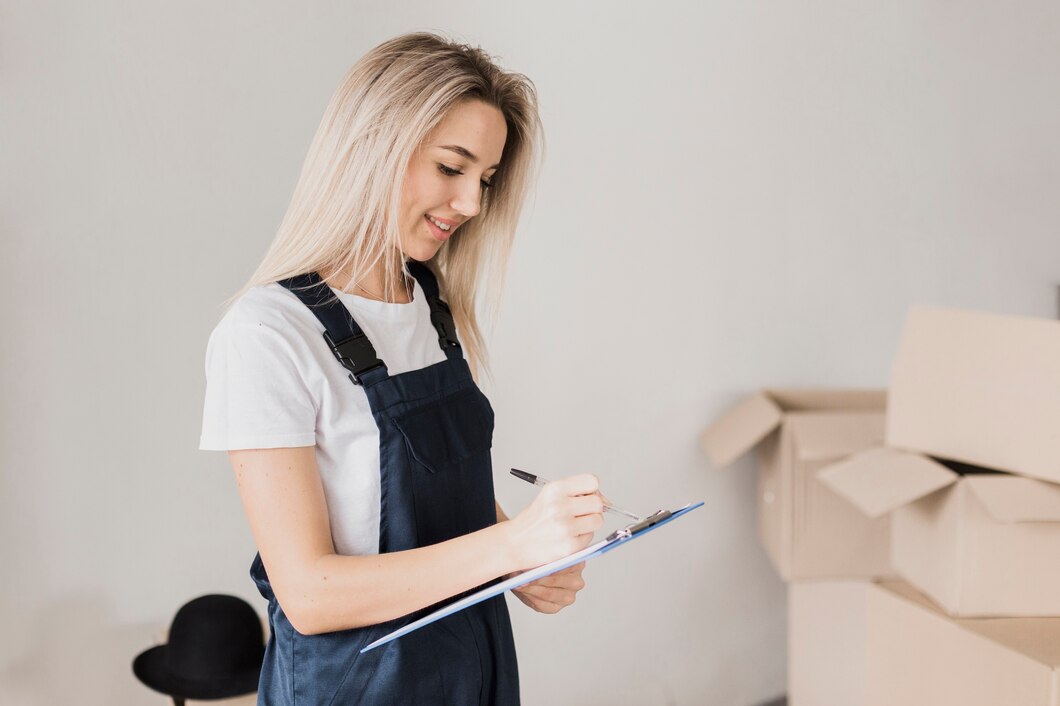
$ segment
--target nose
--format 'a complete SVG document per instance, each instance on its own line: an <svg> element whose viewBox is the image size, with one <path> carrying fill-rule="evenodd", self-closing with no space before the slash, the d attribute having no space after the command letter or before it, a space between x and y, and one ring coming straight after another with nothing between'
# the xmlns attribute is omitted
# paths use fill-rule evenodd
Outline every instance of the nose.
<svg viewBox="0 0 1060 706"><path fill-rule="evenodd" d="M463 215L467 219L474 217L480 212L482 191L479 181L476 179L462 179L451 199L450 206L456 211Z"/></svg>

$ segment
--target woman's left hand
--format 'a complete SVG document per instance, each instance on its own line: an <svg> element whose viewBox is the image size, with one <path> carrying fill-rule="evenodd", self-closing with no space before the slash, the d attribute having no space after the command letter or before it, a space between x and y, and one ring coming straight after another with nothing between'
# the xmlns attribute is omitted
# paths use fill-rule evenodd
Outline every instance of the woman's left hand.
<svg viewBox="0 0 1060 706"><path fill-rule="evenodd" d="M585 584L582 573L586 562L582 562L575 565L512 590L512 591L522 602L536 611L549 614L553 614L574 603L577 592L584 588Z"/></svg>

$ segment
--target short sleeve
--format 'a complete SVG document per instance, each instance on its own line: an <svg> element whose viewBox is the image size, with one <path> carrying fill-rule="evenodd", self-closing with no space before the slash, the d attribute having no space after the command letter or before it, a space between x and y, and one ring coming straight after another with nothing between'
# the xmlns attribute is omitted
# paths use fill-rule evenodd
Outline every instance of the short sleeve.
<svg viewBox="0 0 1060 706"><path fill-rule="evenodd" d="M310 446L315 444L316 405L309 390L292 337L298 333L264 320L237 302L216 327L209 338L206 355L206 387L201 438L199 448L203 450L224 450Z"/></svg>

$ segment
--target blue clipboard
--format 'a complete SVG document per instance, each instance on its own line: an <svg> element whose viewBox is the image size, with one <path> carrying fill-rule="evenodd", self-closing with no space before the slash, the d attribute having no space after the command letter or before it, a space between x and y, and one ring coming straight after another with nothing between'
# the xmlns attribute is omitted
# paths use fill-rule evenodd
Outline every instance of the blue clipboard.
<svg viewBox="0 0 1060 706"><path fill-rule="evenodd" d="M460 600L452 603L382 637L363 648L360 653L366 652L443 618L508 590L516 588L574 565L601 555L650 532L704 505L701 501L673 511L661 511L610 534L606 538L575 553L536 568L519 573L504 581L491 585Z"/></svg>

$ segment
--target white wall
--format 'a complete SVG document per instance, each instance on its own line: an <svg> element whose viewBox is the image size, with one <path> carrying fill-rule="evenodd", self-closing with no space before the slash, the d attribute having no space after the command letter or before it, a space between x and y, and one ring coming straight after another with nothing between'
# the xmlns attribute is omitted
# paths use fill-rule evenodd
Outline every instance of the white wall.
<svg viewBox="0 0 1060 706"><path fill-rule="evenodd" d="M164 631L178 605L204 592L236 593L265 610L247 574L254 547L224 454L197 452L205 343L221 302L251 273L280 221L309 141L332 89L350 64L375 43L409 29L441 29L486 47L539 87L548 143L547 161L512 261L505 309L494 335L495 380L488 390L499 417L494 456L500 500L512 512L528 502L531 490L506 477L512 464L550 475L595 471L616 503L645 511L703 498L707 507L671 528L593 564L577 606L557 616L539 616L512 602L526 704L751 704L784 692L785 593L754 538L753 474L749 462L724 472L711 468L697 447L697 434L725 406L759 385L884 385L905 310L916 302L1052 317L1060 275L1060 95L1060 10L1055 2L803 2L647 3L625 10L612 3L350 2L4 2L0 3L0 197L5 275L0 285L3 373L0 509L0 703L165 704L133 679L129 664Z"/></svg>

